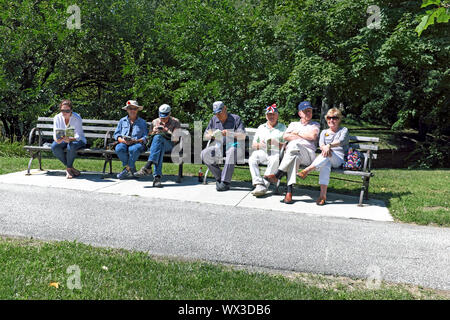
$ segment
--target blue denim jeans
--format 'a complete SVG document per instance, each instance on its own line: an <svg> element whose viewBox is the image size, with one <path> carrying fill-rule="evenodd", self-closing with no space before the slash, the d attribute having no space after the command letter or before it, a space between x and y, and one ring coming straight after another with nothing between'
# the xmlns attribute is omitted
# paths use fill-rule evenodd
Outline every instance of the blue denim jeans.
<svg viewBox="0 0 450 320"><path fill-rule="evenodd" d="M59 145L58 143L54 141L51 146L52 152L56 158L57 158L68 168L72 168L77 153L76 153L78 149L85 147L85 143L82 141L74 141L69 143L61 142ZM65 152L65 149L67 149L67 152Z"/></svg>
<svg viewBox="0 0 450 320"><path fill-rule="evenodd" d="M150 155L147 161L152 161L154 164L154 176L162 176L163 157L166 152L170 152L174 146L172 141L166 139L160 135L155 135L153 138L150 149Z"/></svg>
<svg viewBox="0 0 450 320"><path fill-rule="evenodd" d="M115 150L124 167L128 165L130 168L134 168L135 170L135 163L138 159L141 153L144 152L145 148L143 144L139 143L134 144L129 146L123 143L120 143L116 145Z"/></svg>

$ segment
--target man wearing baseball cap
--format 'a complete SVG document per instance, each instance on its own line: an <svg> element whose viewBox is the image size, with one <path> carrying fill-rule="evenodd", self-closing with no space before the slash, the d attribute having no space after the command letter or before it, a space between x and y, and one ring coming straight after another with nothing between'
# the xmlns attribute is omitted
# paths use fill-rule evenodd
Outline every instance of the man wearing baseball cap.
<svg viewBox="0 0 450 320"><path fill-rule="evenodd" d="M211 119L205 131L204 136L204 140L214 140L213 144L206 148L201 153L201 157L216 179L216 191L225 191L229 190L232 177L237 158L243 157L244 146L240 145L240 141L245 140L246 133L244 125L238 115L232 114L227 112L227 108L222 101L217 101L213 103L213 111L214 115ZM218 163L222 161L222 154L226 155L223 171L221 170Z"/></svg>
<svg viewBox="0 0 450 320"><path fill-rule="evenodd" d="M249 165L252 178L252 182L255 187L252 193L255 196L261 196L266 195L270 182L261 177L259 164L267 165L265 175L273 174L277 171L280 161L280 148L284 142L283 137L284 133L286 130L286 126L278 121L278 110L276 104L274 104L265 108L266 118L267 122L259 126L253 139L252 147L253 151L249 159Z"/></svg>
<svg viewBox="0 0 450 320"><path fill-rule="evenodd" d="M138 111L142 111L143 107L139 105L136 100L129 100L122 109L127 111L128 115L120 120L114 133L114 139L120 142L116 145L115 150L124 167L123 171L117 175L118 179L132 178L136 172L135 163L140 155L145 149L145 144L147 141L148 130L146 121L139 117L138 116Z"/></svg>
<svg viewBox="0 0 450 320"><path fill-rule="evenodd" d="M264 176L265 179L272 183L277 183L280 178L285 174L287 174L287 192L283 202L289 204L293 203L292 198L293 185L296 183L296 174L300 165L309 166L315 158L315 153L317 146L317 141L320 130L320 126L319 123L311 121L312 117L312 104L308 101L303 101L298 106L298 114L300 118L300 121L291 123L288 127L283 137L288 142L285 154L276 173Z"/></svg>
<svg viewBox="0 0 450 320"><path fill-rule="evenodd" d="M174 146L180 139L173 135L174 130L180 129L180 121L176 118L171 116L171 108L168 104L164 104L159 107L159 117L153 120L151 126L151 131L150 135L151 139L150 154L147 163L134 175L139 178L150 175L152 172L152 166L154 166L154 174L153 187L162 187L161 181L163 161L164 154L171 151Z"/></svg>

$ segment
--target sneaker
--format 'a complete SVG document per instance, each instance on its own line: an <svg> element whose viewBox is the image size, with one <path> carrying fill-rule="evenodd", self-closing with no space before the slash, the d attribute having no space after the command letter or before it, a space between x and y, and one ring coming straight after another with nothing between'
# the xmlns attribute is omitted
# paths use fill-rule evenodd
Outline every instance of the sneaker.
<svg viewBox="0 0 450 320"><path fill-rule="evenodd" d="M257 197L265 195L267 193L267 189L265 185L260 184L259 183L253 191L252 194Z"/></svg>
<svg viewBox="0 0 450 320"><path fill-rule="evenodd" d="M162 187L161 178L162 177L156 176L155 177L153 183L153 187L157 187L160 188Z"/></svg>
<svg viewBox="0 0 450 320"><path fill-rule="evenodd" d="M226 191L230 190L230 185L229 183L221 182L217 188L216 188L218 192Z"/></svg>
<svg viewBox="0 0 450 320"><path fill-rule="evenodd" d="M148 169L144 167L143 167L133 175L137 178L139 178L151 175L152 171L151 169Z"/></svg>
<svg viewBox="0 0 450 320"><path fill-rule="evenodd" d="M125 168L124 168L122 172L117 175L117 178L121 180L124 179L128 178L133 177L133 174Z"/></svg>

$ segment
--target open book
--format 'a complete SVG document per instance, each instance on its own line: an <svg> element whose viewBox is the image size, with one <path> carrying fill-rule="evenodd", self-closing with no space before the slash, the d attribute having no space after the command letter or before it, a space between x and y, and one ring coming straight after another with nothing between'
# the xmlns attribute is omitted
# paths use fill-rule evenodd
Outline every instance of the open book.
<svg viewBox="0 0 450 320"><path fill-rule="evenodd" d="M126 135L121 137L126 141L135 141L135 139L134 139L130 136Z"/></svg>
<svg viewBox="0 0 450 320"><path fill-rule="evenodd" d="M211 134L216 140L220 140L218 139L222 138L222 134L221 130L217 129Z"/></svg>
<svg viewBox="0 0 450 320"><path fill-rule="evenodd" d="M55 131L56 135L56 139L58 140L64 137L73 138L74 138L75 134L75 132L74 128L70 127L69 127L65 129L56 129Z"/></svg>

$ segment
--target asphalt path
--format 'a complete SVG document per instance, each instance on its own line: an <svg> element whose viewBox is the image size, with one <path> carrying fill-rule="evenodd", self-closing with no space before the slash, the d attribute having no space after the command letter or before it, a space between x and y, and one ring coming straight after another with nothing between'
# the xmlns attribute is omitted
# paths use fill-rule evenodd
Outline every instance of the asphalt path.
<svg viewBox="0 0 450 320"><path fill-rule="evenodd" d="M379 222L256 209L182 201L154 199L32 186L0 184L0 235L30 237L45 240L74 240L96 246L122 248L147 252L153 255L201 260L271 269L345 276L366 279L380 279L391 282L406 283L444 290L450 290L450 228L443 228L419 226L389 222Z"/></svg>

